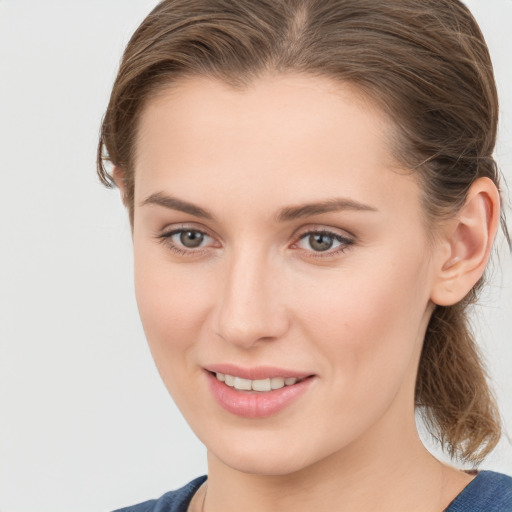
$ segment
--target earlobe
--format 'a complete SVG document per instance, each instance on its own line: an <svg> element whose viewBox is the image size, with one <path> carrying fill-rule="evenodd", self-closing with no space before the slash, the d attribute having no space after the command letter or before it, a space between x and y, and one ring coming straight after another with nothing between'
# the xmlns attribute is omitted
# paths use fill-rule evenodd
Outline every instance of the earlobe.
<svg viewBox="0 0 512 512"><path fill-rule="evenodd" d="M438 305L445 306L453 305L465 297L481 277L489 260L493 242L499 223L500 202L499 193L494 183L488 178L479 178L473 184L468 192L466 200L458 215L450 222L445 227L439 254L437 273L431 296L431 301Z"/></svg>

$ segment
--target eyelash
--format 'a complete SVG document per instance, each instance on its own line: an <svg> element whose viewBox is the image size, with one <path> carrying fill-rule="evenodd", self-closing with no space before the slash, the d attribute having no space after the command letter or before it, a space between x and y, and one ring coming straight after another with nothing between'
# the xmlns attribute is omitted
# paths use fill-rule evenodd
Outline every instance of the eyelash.
<svg viewBox="0 0 512 512"><path fill-rule="evenodd" d="M334 250L319 251L309 250L302 250L307 253L309 258L324 258L333 257L344 253L354 244L354 240L340 235L334 232L321 229L323 230L311 230L301 233L291 246L294 246L307 237L313 235L321 235L326 236L342 244ZM207 233L199 229L195 229L183 227L157 236L158 241L176 254L183 256L193 256L202 254L205 250L201 248L195 249L187 249L179 246L171 240L173 236L188 231L211 238Z"/></svg>

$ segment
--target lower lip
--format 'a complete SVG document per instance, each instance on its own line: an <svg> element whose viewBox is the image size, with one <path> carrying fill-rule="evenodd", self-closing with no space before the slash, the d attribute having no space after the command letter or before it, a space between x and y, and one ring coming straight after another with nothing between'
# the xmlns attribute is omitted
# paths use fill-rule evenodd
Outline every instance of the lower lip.
<svg viewBox="0 0 512 512"><path fill-rule="evenodd" d="M215 399L219 405L227 411L237 416L248 418L263 418L271 416L278 413L291 404L302 395L306 392L314 379L313 377L309 377L293 385L266 392L241 391L229 386L218 380L214 374L206 371L209 387Z"/></svg>

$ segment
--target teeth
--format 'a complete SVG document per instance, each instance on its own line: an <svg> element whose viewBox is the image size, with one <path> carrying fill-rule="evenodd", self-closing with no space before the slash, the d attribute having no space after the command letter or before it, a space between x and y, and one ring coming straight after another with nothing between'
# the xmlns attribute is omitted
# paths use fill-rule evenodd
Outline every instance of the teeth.
<svg viewBox="0 0 512 512"><path fill-rule="evenodd" d="M235 389L241 390L245 390L250 391L252 388L251 384L252 384L251 380L237 377L235 377L234 380L234 385Z"/></svg>
<svg viewBox="0 0 512 512"><path fill-rule="evenodd" d="M279 389L285 386L291 386L301 380L293 377L287 378L277 377L255 380L246 379L225 374L218 372L216 375L217 379L229 386L239 390L249 391L253 390L254 391L264 392Z"/></svg>
<svg viewBox="0 0 512 512"><path fill-rule="evenodd" d="M285 379L281 377L275 377L271 379L271 388L274 389L279 389L285 386Z"/></svg>
<svg viewBox="0 0 512 512"><path fill-rule="evenodd" d="M257 391L261 391L261 392L265 391L269 391L272 389L271 386L271 380L268 378L269 379L257 380L252 381L252 390Z"/></svg>

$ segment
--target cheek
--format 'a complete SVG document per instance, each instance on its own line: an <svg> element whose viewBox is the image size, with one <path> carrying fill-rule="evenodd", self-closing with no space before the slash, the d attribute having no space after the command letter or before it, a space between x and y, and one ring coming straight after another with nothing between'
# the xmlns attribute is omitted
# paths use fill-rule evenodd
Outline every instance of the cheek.
<svg viewBox="0 0 512 512"><path fill-rule="evenodd" d="M411 358L417 354L422 342L423 321L428 301L426 275L421 255L415 254L396 262L387 261L381 254L379 258L372 258L373 265L365 265L360 261L357 269L353 267L331 273L313 286L304 285L308 292L298 292L299 308L297 319L310 338L316 340L317 344L334 364L334 370L347 379L360 381L362 386L373 385L377 378L393 379L393 375L403 375L411 363Z"/></svg>
<svg viewBox="0 0 512 512"><path fill-rule="evenodd" d="M135 269L135 287L138 306L147 341L160 376L171 396L187 420L194 419L202 408L201 397L196 392L194 386L183 384L198 376L199 371L196 361L194 346L201 337L200 333L207 312L205 287L196 284L190 271L186 271L178 265L170 265L168 261L162 261L136 249L134 265Z"/></svg>
<svg viewBox="0 0 512 512"><path fill-rule="evenodd" d="M347 444L356 439L359 434L377 422L392 406L409 410L413 403L414 383L417 363L422 343L425 312L427 301L419 265L413 266L401 265L394 268L383 261L380 270L375 266L364 272L336 272L337 279L325 279L324 286L309 286L309 293L296 293L300 300L296 318L304 334L313 344L326 392L318 402L311 414L319 431L334 432L338 443Z"/></svg>
<svg viewBox="0 0 512 512"><path fill-rule="evenodd" d="M149 248L142 245L138 246L135 239L134 263L136 296L140 315L149 345L160 373L167 373L165 367L182 357L197 339L201 328L207 315L208 285L204 280L198 280L191 264L174 265L170 263L161 247Z"/></svg>

